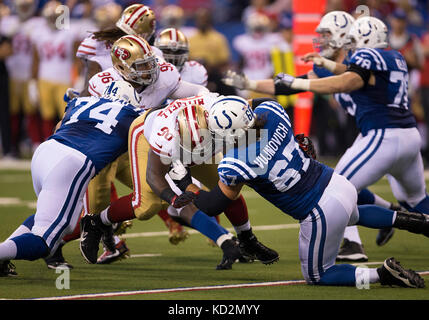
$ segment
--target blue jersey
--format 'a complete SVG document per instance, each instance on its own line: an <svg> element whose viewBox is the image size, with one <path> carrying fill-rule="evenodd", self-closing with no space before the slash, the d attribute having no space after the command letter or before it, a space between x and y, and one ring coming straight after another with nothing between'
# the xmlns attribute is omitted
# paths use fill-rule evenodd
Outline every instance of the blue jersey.
<svg viewBox="0 0 429 320"><path fill-rule="evenodd" d="M54 139L85 154L91 160L95 167L97 173L120 155L127 151L128 147L128 131L131 124L140 114L142 110L131 105L118 101L112 101L107 99L94 97L85 97L71 100L67 105L66 112L60 127L49 139Z"/></svg>
<svg viewBox="0 0 429 320"><path fill-rule="evenodd" d="M355 114L357 125L363 135L372 129L395 128L409 128L417 126L414 116L409 109L408 92L408 69L404 58L398 51L378 49L363 48L356 51L351 57L350 64L354 64L364 69L370 70L375 77L375 85L368 84L358 90L351 92L350 95L355 105L356 110Z"/></svg>
<svg viewBox="0 0 429 320"><path fill-rule="evenodd" d="M247 184L262 196L284 212L297 219L304 219L319 201L333 173L332 169L306 156L295 140L290 121L282 106L275 102L264 102L255 109L255 114L261 119L266 120L261 132L260 138L256 139L254 132L249 131L247 144L230 149L218 166L218 173L221 181L225 184L231 186L243 183ZM253 133L254 139L250 138Z"/></svg>

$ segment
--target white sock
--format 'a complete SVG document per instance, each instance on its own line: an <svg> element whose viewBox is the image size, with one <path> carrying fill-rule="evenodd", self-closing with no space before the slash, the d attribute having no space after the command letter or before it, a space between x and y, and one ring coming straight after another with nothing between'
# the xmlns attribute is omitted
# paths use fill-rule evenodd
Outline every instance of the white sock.
<svg viewBox="0 0 429 320"><path fill-rule="evenodd" d="M379 276L376 268L356 267L355 272L356 282L356 286L359 288L365 288L365 285L369 285L370 284L379 282ZM366 287L367 290L370 287Z"/></svg>
<svg viewBox="0 0 429 320"><path fill-rule="evenodd" d="M357 226L347 226L344 233L344 238L348 239L350 241L355 242L361 245L362 243L361 239L360 238Z"/></svg>
<svg viewBox="0 0 429 320"><path fill-rule="evenodd" d="M11 260L15 258L17 253L17 248L15 242L11 240L7 240L0 244L0 261L5 260Z"/></svg>
<svg viewBox="0 0 429 320"><path fill-rule="evenodd" d="M10 239L19 236L23 234L31 232L31 230L27 227L25 225L21 225L7 238Z"/></svg>
<svg viewBox="0 0 429 320"><path fill-rule="evenodd" d="M241 233L242 231L246 231L251 229L251 226L250 221L248 221L244 224L239 226L234 226L234 228L237 234Z"/></svg>
<svg viewBox="0 0 429 320"><path fill-rule="evenodd" d="M107 207L107 208L103 210L100 214L101 222L102 220L103 224L108 225L112 225L112 222L109 220L107 215L109 207Z"/></svg>
<svg viewBox="0 0 429 320"><path fill-rule="evenodd" d="M388 209L390 209L391 203L375 194L374 195L374 199L375 197L374 204L382 207Z"/></svg>
<svg viewBox="0 0 429 320"><path fill-rule="evenodd" d="M230 233L229 233L221 235L216 241L216 243L220 248L221 246L222 245L224 241L232 239L233 235Z"/></svg>

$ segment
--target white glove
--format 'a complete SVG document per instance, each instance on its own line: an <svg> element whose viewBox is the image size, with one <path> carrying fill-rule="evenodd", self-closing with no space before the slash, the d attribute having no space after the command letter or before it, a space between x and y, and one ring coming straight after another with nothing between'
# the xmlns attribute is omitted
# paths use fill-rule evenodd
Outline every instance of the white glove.
<svg viewBox="0 0 429 320"><path fill-rule="evenodd" d="M283 73L279 73L274 79L275 84L281 83L285 85L290 88L298 90L309 91L310 89L310 80L306 79L296 78L295 77L288 74Z"/></svg>
<svg viewBox="0 0 429 320"><path fill-rule="evenodd" d="M288 74L283 73L279 73L274 79L275 84L280 83L282 83L288 87L291 87L292 84L295 79L296 78Z"/></svg>
<svg viewBox="0 0 429 320"><path fill-rule="evenodd" d="M168 174L177 187L183 192L185 191L188 185L192 184L192 178L189 169L185 167L181 161L177 159L173 161L172 166Z"/></svg>
<svg viewBox="0 0 429 320"><path fill-rule="evenodd" d="M227 85L230 86L236 87L237 89L244 90L255 90L256 88L256 81L252 80L249 80L246 75L242 74L239 74L234 71L230 70L228 70L226 74L222 79L222 82Z"/></svg>
<svg viewBox="0 0 429 320"><path fill-rule="evenodd" d="M34 106L38 105L39 101L39 91L36 79L30 79L28 83L28 94L30 102L33 106Z"/></svg>

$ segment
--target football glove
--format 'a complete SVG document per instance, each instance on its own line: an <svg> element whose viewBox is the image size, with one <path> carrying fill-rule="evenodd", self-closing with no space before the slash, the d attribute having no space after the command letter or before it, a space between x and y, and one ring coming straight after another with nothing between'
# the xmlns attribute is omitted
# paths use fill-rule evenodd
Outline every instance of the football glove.
<svg viewBox="0 0 429 320"><path fill-rule="evenodd" d="M223 78L222 77L222 82L227 85L230 86L236 87L237 89L244 90L254 90L256 86L255 81L249 80L246 75L242 74L239 74L234 71L230 70L229 69Z"/></svg>
<svg viewBox="0 0 429 320"><path fill-rule="evenodd" d="M274 79L274 83L277 84L281 83L285 85L290 88L291 87L293 82L295 79L296 78L288 74L283 73L279 73Z"/></svg>
<svg viewBox="0 0 429 320"><path fill-rule="evenodd" d="M303 134L299 134L295 136L295 137L301 149L304 151L307 156L313 159L316 159L316 154L313 143L312 142L309 137L307 137Z"/></svg>
<svg viewBox="0 0 429 320"><path fill-rule="evenodd" d="M168 174L172 180L181 191L183 192L185 191L187 186L191 184L192 184L192 178L190 173L190 169L185 167L180 160L176 160L172 163L172 167L170 170Z"/></svg>
<svg viewBox="0 0 429 320"><path fill-rule="evenodd" d="M78 97L80 94L76 89L72 88L68 88L65 93L63 98L64 102L68 103L70 101L76 97Z"/></svg>
<svg viewBox="0 0 429 320"><path fill-rule="evenodd" d="M180 195L178 196L176 195L171 199L170 204L171 205L175 208L179 208L183 207L187 205L195 200L198 194L189 191L185 191Z"/></svg>

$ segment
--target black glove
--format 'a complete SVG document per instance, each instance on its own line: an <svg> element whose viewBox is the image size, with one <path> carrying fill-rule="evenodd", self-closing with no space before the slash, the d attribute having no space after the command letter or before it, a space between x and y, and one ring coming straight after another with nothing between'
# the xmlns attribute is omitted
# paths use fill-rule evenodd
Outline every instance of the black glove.
<svg viewBox="0 0 429 320"><path fill-rule="evenodd" d="M196 199L197 195L198 194L188 191L186 191L181 194L182 195L177 196L177 195L173 197L170 203L174 208L179 208L183 207L192 202Z"/></svg>
<svg viewBox="0 0 429 320"><path fill-rule="evenodd" d="M312 142L309 137L307 137L303 134L299 134L295 136L295 137L300 147L305 153L307 156L313 159L316 159L316 153Z"/></svg>

